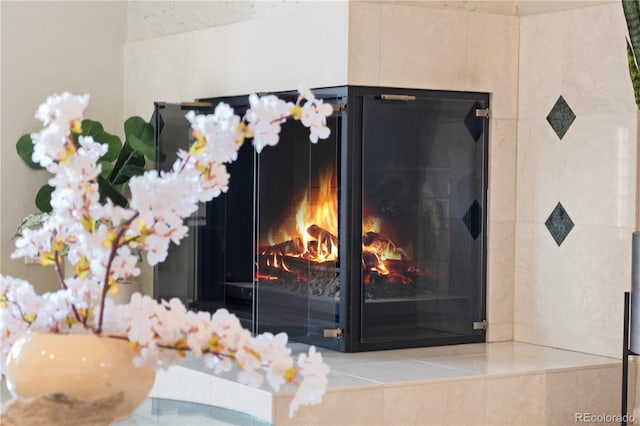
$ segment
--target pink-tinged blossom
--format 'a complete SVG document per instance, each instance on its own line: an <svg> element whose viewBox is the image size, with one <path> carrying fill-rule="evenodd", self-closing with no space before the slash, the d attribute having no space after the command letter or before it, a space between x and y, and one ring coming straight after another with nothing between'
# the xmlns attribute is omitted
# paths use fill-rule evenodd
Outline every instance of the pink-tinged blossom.
<svg viewBox="0 0 640 426"><path fill-rule="evenodd" d="M32 141L34 145L34 150L32 156L32 161L48 169L53 164L58 161L61 155L64 151L68 136L70 132L68 127L64 127L57 123L53 123L40 132L31 134Z"/></svg>
<svg viewBox="0 0 640 426"><path fill-rule="evenodd" d="M259 154L265 146L274 146L278 143L281 126L289 115L293 104L279 99L275 95L270 95L259 97L255 94L251 94L249 97L250 106L245 115L248 124L248 128L253 135L253 145Z"/></svg>
<svg viewBox="0 0 640 426"><path fill-rule="evenodd" d="M52 123L59 122L61 126L69 127L70 121L83 118L83 112L88 104L89 99L89 95L72 95L66 91L61 94L55 94L47 98L46 102L40 105L37 110L35 116L38 119L46 126Z"/></svg>
<svg viewBox="0 0 640 426"><path fill-rule="evenodd" d="M308 355L302 353L299 355L297 363L299 370L298 374L303 378L297 389L290 405L289 417L291 417L300 405L307 404L315 404L320 403L323 396L328 385L328 381L327 377L329 370L328 366L323 363L322 355L318 352L314 346L311 346Z"/></svg>
<svg viewBox="0 0 640 426"><path fill-rule="evenodd" d="M234 114L233 109L228 105L224 103L220 103L215 109L214 114L206 115L197 115L192 111L186 114L186 118L191 124L192 129L196 131L206 139L206 149L200 154L195 155L199 161L207 162L224 163L235 161L237 158L237 152L244 137L242 132L239 127L240 121L240 117Z"/></svg>
<svg viewBox="0 0 640 426"><path fill-rule="evenodd" d="M333 112L333 108L331 104L323 103L322 100L307 101L302 107L301 123L310 129L310 134L309 138L312 143L317 143L319 139L324 139L328 138L330 134L330 130L326 125L326 120Z"/></svg>

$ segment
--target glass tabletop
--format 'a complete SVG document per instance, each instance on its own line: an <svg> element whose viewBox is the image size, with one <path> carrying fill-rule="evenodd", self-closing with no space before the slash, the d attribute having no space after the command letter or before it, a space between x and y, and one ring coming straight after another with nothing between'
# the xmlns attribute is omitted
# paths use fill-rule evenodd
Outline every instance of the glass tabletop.
<svg viewBox="0 0 640 426"><path fill-rule="evenodd" d="M170 426L189 426L222 425L256 426L271 425L269 423L250 415L229 409L197 403L149 397L138 407L130 417L112 423L112 426L153 426L157 425ZM0 402L5 403L11 398L3 376L0 382Z"/></svg>
<svg viewBox="0 0 640 426"><path fill-rule="evenodd" d="M163 425L170 426L228 425L257 426L271 424L255 417L236 411L223 408L196 403L156 398L147 398L135 411L131 417L112 423L113 426Z"/></svg>

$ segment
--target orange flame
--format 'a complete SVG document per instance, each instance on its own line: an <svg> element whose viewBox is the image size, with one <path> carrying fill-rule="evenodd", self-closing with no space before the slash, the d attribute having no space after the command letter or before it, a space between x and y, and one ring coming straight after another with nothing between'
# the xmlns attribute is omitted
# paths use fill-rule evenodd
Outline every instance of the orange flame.
<svg viewBox="0 0 640 426"><path fill-rule="evenodd" d="M362 248L363 252L375 257L375 264L368 267L369 270L374 271L381 275L389 275L390 272L386 264L387 260L405 260L408 258L407 254L402 248L398 247L389 239L379 234L381 229L381 218L370 216L363 219L363 235L367 236L371 234L377 235L376 240L372 245L367 245L363 243Z"/></svg>
<svg viewBox="0 0 640 426"><path fill-rule="evenodd" d="M284 241L292 240L298 237L302 239L304 252L296 256L316 262L334 261L338 259L337 235L338 225L338 208L337 189L331 185L335 175L330 169L320 177L319 186L311 191L307 189L296 211L295 216L296 221L295 230L288 230L280 228L277 233L279 238L279 242L275 241L273 232L270 228L267 239L271 246ZM311 236L308 231L313 225L320 234ZM278 260L274 258L269 266L280 267Z"/></svg>

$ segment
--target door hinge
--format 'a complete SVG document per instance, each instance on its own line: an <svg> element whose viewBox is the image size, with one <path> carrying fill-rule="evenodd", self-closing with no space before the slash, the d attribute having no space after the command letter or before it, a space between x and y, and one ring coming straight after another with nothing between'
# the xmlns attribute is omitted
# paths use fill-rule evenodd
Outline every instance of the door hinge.
<svg viewBox="0 0 640 426"><path fill-rule="evenodd" d="M334 329L324 329L324 337L333 338L338 338L342 337L343 333L342 329L338 328Z"/></svg>
<svg viewBox="0 0 640 426"><path fill-rule="evenodd" d="M489 108L485 108L483 109L476 109L475 113L476 117L480 117L489 119L490 117L490 110Z"/></svg>
<svg viewBox="0 0 640 426"><path fill-rule="evenodd" d="M338 113L345 112L347 108L346 104L340 103L336 104L332 104L333 110L334 113Z"/></svg>
<svg viewBox="0 0 640 426"><path fill-rule="evenodd" d="M486 330L488 325L488 322L485 320L481 320L483 321L474 322L473 325L473 329L476 330Z"/></svg>

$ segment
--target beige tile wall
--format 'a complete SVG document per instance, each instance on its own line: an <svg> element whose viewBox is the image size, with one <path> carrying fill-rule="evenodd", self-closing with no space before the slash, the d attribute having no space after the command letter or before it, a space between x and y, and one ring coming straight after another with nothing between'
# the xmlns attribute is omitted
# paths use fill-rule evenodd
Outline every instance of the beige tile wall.
<svg viewBox="0 0 640 426"><path fill-rule="evenodd" d="M416 384L386 385L379 387L364 387L357 391L331 390L323 397L322 405L301 407L292 419L288 417L290 396L280 395L275 397L273 414L274 424L281 425L425 425L576 425L576 414L607 415L611 421L602 424L618 424L615 417L620 411L621 370L619 365L608 365L600 367L581 369L572 369L529 374L496 376ZM631 388L635 387L635 376L631 376Z"/></svg>
<svg viewBox="0 0 640 426"><path fill-rule="evenodd" d="M630 254L631 234L635 227L636 179L636 131L637 115L627 70L624 40L626 28L620 4L612 4L552 14L522 17L520 21L520 63L516 206L514 336L516 340L611 356L620 356L623 292L630 287ZM543 224L559 201L576 225L559 248ZM561 94L577 116L561 141L546 121L547 115Z"/></svg>

